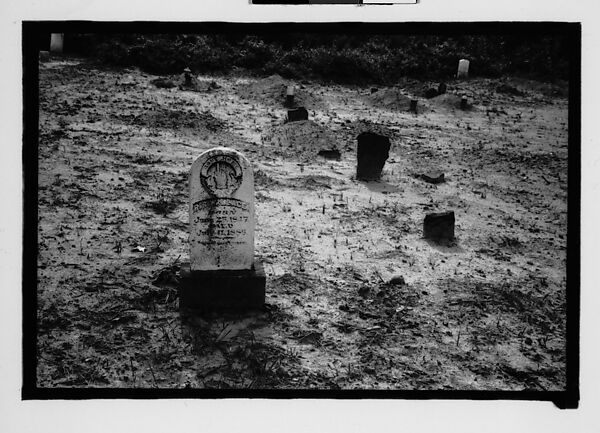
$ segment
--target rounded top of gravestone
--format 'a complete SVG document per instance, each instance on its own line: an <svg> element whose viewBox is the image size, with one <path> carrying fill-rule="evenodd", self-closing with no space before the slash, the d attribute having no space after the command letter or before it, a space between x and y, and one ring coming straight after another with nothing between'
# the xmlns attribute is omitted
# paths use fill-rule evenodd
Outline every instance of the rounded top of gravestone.
<svg viewBox="0 0 600 433"><path fill-rule="evenodd" d="M188 67L187 67L182 71L185 72L191 73L191 69Z"/></svg>
<svg viewBox="0 0 600 433"><path fill-rule="evenodd" d="M378 132L368 131L364 131L359 134L358 133L357 139L364 139L378 141L385 141L385 140L389 141L388 137L382 134L376 133Z"/></svg>
<svg viewBox="0 0 600 433"><path fill-rule="evenodd" d="M201 185L205 192L212 196L219 198L224 198L232 196L240 187L251 169L251 165L244 155L233 149L222 147L216 147L208 150L204 152L197 158L192 167L192 172L197 174Z"/></svg>

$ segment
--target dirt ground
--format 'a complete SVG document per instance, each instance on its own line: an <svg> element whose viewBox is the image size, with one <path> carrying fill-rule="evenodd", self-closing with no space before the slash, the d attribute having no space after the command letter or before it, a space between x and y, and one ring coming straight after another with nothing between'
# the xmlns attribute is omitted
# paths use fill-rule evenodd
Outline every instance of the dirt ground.
<svg viewBox="0 0 600 433"><path fill-rule="evenodd" d="M565 323L567 195L567 87L511 78L450 81L447 94L426 100L421 93L428 84L404 79L394 88L355 87L297 82L297 99L307 107L310 120L285 124L285 80L278 76L259 79L237 73L227 76L199 76L196 89L160 88L150 82L158 77L135 70L102 68L78 59L55 58L40 64L40 89L37 382L39 387L101 387L452 390L563 390L565 386ZM178 311L177 274L181 263L189 260L187 175L198 154L214 146L227 146L242 151L255 166L256 258L264 263L267 274L266 308L262 312L240 315L224 314L182 320ZM380 183L355 181L356 135L366 129L388 134L393 145ZM439 246L422 238L423 217L429 212L451 210L456 214L456 243ZM431 169L443 172L447 182L432 186L419 177ZM340 150L341 160L317 157L319 150ZM407 99L419 98L419 114L407 112ZM458 109L463 93L472 105L465 111Z"/></svg>

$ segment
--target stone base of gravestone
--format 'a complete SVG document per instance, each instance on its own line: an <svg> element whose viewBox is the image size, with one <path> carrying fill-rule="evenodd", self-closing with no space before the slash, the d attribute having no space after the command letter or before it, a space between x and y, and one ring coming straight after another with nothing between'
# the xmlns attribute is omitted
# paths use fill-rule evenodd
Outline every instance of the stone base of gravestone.
<svg viewBox="0 0 600 433"><path fill-rule="evenodd" d="M260 262L255 262L253 269L249 270L226 270L204 271L191 271L189 264L182 266L180 271L179 298L180 311L187 313L197 313L217 311L236 311L260 309L265 305L265 294L266 278L263 266Z"/></svg>
<svg viewBox="0 0 600 433"><path fill-rule="evenodd" d="M357 171L356 178L359 180L379 180L381 177L381 173L384 165L389 156L390 142L389 138L372 132L363 132L357 136L358 143L357 150Z"/></svg>
<svg viewBox="0 0 600 433"><path fill-rule="evenodd" d="M449 211L447 212L427 214L424 219L423 228L423 237L437 242L450 241L454 240L454 236L455 216L453 211Z"/></svg>
<svg viewBox="0 0 600 433"><path fill-rule="evenodd" d="M288 111L286 122L292 122L299 121L308 120L308 111L303 107L299 107L295 109L289 110Z"/></svg>

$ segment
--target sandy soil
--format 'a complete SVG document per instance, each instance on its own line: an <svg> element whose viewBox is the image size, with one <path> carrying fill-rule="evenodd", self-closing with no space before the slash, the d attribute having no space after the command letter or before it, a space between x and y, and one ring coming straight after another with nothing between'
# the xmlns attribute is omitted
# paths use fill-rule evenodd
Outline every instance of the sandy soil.
<svg viewBox="0 0 600 433"><path fill-rule="evenodd" d="M420 96L426 84L405 80L395 88L350 87L298 82L298 97L309 111L310 120L284 124L285 81L280 77L198 76L199 91L158 88L150 82L158 77L137 71L100 68L77 59L53 59L40 65L38 320L38 385L42 387L165 387L240 388L562 390L565 386L565 317L567 198L567 99L564 88L519 79L476 79L448 83L448 94L427 100ZM219 145L241 150L255 166L256 198L256 256L267 270L267 301L262 313L181 319L178 312L177 273L181 262L187 261L187 175L193 161L203 150ZM355 181L356 135L366 129L388 134L393 145L380 183ZM448 246L437 245L422 238L422 221L426 212L455 210L457 242ZM429 170L443 171L447 182L437 185L426 184L419 175ZM318 158L318 150L341 150L341 161ZM418 96L420 114L408 113L406 100ZM466 112L458 109L461 94L467 94L472 105Z"/></svg>

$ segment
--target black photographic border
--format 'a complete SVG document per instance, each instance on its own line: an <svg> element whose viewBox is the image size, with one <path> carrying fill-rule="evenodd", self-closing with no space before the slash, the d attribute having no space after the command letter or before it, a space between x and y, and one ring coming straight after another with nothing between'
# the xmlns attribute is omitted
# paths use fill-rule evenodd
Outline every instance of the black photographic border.
<svg viewBox="0 0 600 433"><path fill-rule="evenodd" d="M551 401L561 409L578 407L580 394L579 387L580 283L581 153L581 24L574 22L472 22L346 23L256 23L248 24L224 22L151 22L45 21L22 21L23 86L23 200L22 343L23 378L21 393L21 400L92 399L267 398L272 399L310 398L335 399L403 399L426 400L434 399L469 400L532 400ZM91 388L41 388L36 385L37 353L37 289L38 155L39 113L38 64L41 36L52 33L285 33L290 32L312 32L366 34L434 34L438 35L481 34L489 35L498 34L564 34L569 38L570 58L568 132L568 192L566 330L566 389L562 391L383 390L327 390L297 389L293 390L255 389L248 390Z"/></svg>

